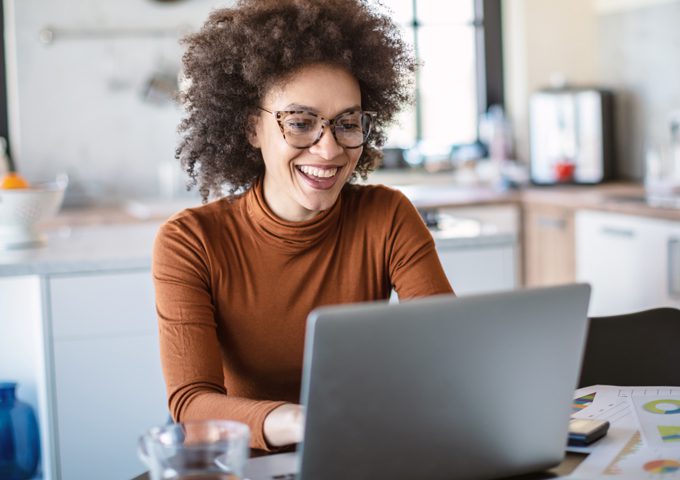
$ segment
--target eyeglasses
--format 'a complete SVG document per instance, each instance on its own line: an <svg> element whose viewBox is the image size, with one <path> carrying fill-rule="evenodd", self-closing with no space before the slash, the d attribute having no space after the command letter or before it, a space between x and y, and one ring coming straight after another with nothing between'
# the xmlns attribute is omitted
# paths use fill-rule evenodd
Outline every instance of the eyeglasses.
<svg viewBox="0 0 680 480"><path fill-rule="evenodd" d="M276 118L286 143L295 148L302 149L308 148L319 142L324 133L324 126L328 127L339 145L345 148L359 148L366 143L372 127L373 117L378 113L359 110L345 112L330 120L313 112L302 110L278 111L270 111L261 107L257 108L272 115Z"/></svg>

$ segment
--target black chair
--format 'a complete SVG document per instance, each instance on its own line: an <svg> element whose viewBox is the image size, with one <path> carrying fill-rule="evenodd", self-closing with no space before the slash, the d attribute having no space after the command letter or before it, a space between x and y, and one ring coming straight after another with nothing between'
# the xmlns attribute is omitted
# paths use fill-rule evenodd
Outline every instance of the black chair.
<svg viewBox="0 0 680 480"><path fill-rule="evenodd" d="M629 386L680 386L680 310L673 308L657 308L649 310L621 315L591 318L579 384L579 387L601 384Z"/></svg>

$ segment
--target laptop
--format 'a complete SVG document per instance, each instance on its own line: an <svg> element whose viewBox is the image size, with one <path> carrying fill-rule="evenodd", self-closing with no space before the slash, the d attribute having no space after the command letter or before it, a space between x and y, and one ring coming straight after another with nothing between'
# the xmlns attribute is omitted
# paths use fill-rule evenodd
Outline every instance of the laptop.
<svg viewBox="0 0 680 480"><path fill-rule="evenodd" d="M544 470L560 463L564 456L573 394L577 384L587 326L587 314L590 286L576 284L563 286L457 298L451 295L435 296L394 305L371 303L319 308L309 315L303 373L302 402L306 407L305 437L297 452L250 459L245 478L263 480L295 478L300 480L423 479L490 479Z"/></svg>

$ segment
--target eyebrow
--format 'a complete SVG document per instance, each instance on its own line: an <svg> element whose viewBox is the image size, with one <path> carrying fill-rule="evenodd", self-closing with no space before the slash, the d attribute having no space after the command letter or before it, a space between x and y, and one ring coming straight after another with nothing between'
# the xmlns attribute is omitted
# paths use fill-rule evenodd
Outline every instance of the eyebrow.
<svg viewBox="0 0 680 480"><path fill-rule="evenodd" d="M321 115L318 109L310 106L294 103L292 103L287 105L282 109L283 111L288 110L304 110L312 112ZM358 105L354 105L347 108L337 113L334 117L352 111L361 110L361 107Z"/></svg>

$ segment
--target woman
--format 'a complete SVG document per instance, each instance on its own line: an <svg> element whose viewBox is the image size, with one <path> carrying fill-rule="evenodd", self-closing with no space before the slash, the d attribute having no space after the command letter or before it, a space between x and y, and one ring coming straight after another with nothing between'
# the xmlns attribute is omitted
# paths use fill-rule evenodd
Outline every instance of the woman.
<svg viewBox="0 0 680 480"><path fill-rule="evenodd" d="M154 247L153 270L160 329L161 355L172 417L178 421L223 417L248 423L252 431L251 447L269 450L301 441L303 417L299 400L306 315L314 308L323 305L388 299L393 287L402 299L452 292L436 254L433 240L414 207L399 192L380 186L355 186L348 181L373 169L384 139L384 128L407 98L408 79L415 66L392 21L361 0L242 0L233 8L214 11L200 32L188 37L184 65L188 86L182 97L187 113L180 127L184 137L177 154L206 201L210 195L219 196L223 185L229 185L229 196L177 214L161 227Z"/></svg>

